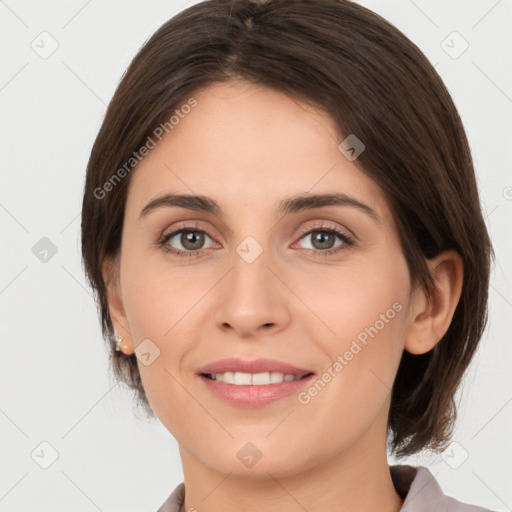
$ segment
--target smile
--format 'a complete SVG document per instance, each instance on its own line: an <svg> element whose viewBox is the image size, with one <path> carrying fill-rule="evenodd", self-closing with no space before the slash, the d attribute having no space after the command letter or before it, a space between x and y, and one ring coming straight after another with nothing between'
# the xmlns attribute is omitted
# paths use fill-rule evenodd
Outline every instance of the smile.
<svg viewBox="0 0 512 512"><path fill-rule="evenodd" d="M239 386L243 386L254 385L259 386L263 385L278 384L284 382L299 380L303 378L302 376L291 374L285 374L281 372L268 372L256 373L234 372L223 372L225 373L207 374L203 374L209 379Z"/></svg>

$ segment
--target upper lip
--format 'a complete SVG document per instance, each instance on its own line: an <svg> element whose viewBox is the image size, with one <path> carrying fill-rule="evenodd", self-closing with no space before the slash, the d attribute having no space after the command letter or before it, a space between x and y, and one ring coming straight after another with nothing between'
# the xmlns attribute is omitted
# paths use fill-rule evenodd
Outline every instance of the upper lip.
<svg viewBox="0 0 512 512"><path fill-rule="evenodd" d="M311 370L300 368L282 361L271 359L244 360L236 358L228 358L213 362L202 367L198 371L199 374L212 374L228 372L260 373L267 372L280 372L284 374L291 374L301 377L308 374L313 373Z"/></svg>

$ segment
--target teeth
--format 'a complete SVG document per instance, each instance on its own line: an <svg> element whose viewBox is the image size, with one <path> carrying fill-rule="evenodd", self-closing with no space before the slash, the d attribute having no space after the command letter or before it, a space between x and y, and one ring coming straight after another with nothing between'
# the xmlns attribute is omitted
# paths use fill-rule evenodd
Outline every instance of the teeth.
<svg viewBox="0 0 512 512"><path fill-rule="evenodd" d="M298 380L302 377L291 374L284 374L280 372L266 372L254 374L242 372L227 372L223 373L218 373L214 375L209 375L212 379L230 384L241 385L266 385L278 383L282 383L284 381L289 381Z"/></svg>

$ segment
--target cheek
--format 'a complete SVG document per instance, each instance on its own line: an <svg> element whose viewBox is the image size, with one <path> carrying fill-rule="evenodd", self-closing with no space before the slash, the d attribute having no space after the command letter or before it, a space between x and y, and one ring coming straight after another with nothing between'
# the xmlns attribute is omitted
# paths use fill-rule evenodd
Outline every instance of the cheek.
<svg viewBox="0 0 512 512"><path fill-rule="evenodd" d="M311 417L316 418L309 431L311 437L335 439L339 446L349 446L378 419L385 421L380 413L389 400L394 380L403 351L403 337L406 320L408 284L407 270L402 268L395 272L374 272L370 269L352 268L337 272L337 277L318 281L325 284L309 295L315 305L312 309L321 317L321 325L315 317L314 322L304 324L308 338L316 343L316 352L323 355L324 365L323 372L300 399L304 421ZM340 428L344 434L340 438Z"/></svg>
<svg viewBox="0 0 512 512"><path fill-rule="evenodd" d="M309 339L316 340L319 347L328 357L330 361L337 361L340 356L344 367L338 374L352 383L361 382L360 392L373 384L391 388L403 350L410 282L406 263L401 253L392 257L355 266L339 267L309 278L299 288L299 281L295 282L298 296L307 297L306 303L314 315L309 317L315 320L305 325Z"/></svg>
<svg viewBox="0 0 512 512"><path fill-rule="evenodd" d="M170 338L176 330L181 328L180 319L184 318L194 307L201 295L193 284L197 278L188 270L172 268L161 255L136 254L133 252L127 256L121 271L123 301L130 328L136 345L141 341L146 338L164 341Z"/></svg>
<svg viewBox="0 0 512 512"><path fill-rule="evenodd" d="M306 278L297 279L293 286L299 296L305 298L305 302L312 312L323 324L333 339L339 337L346 338L349 334L353 336L374 324L381 319L381 314L386 316L382 319L388 326L388 319L395 323L395 319L402 319L403 315L398 314L399 306L392 307L396 303L402 304L404 311L409 290L409 282L407 268L398 261L395 267L379 265L354 265L319 271L316 275L310 275ZM379 330L383 330L379 321Z"/></svg>
<svg viewBox="0 0 512 512"><path fill-rule="evenodd" d="M181 269L174 272L167 267L162 267L161 262L155 264L142 256L132 253L123 263L121 277L123 300L125 312L135 347L139 356L137 362L146 396L157 416L161 418L164 424L173 431L181 428L181 423L176 421L176 410L189 410L193 404L189 403L190 398L179 383L182 379L180 372L180 366L185 356L196 343L194 336L194 326L198 325L200 309L197 305L205 289L204 285L190 285L201 281ZM144 364L144 358L139 350L143 343L149 359L149 364Z"/></svg>

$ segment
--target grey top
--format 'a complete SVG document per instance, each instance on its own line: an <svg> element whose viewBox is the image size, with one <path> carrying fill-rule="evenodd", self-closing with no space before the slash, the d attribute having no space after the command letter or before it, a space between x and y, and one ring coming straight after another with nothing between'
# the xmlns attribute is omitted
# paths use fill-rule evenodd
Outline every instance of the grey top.
<svg viewBox="0 0 512 512"><path fill-rule="evenodd" d="M494 512L485 508L464 503L444 494L431 472L424 466L415 467L408 465L391 465L390 471L394 487L405 502L399 512ZM185 495L185 489L183 481L175 489L157 512L179 512L183 504Z"/></svg>

